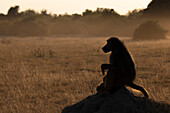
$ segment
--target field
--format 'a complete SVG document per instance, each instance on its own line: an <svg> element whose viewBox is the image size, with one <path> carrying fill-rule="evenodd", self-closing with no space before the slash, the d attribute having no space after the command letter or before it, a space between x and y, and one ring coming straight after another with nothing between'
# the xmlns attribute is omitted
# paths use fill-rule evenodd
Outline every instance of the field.
<svg viewBox="0 0 170 113"><path fill-rule="evenodd" d="M34 112L39 113L60 113L63 108L67 106L75 103L96 92L95 88L101 83L103 77L99 66L103 63L109 63L109 54L104 54L101 49L101 48L105 43L106 38L48 38L36 37L22 38L12 37L10 38L0 38L0 113L30 113ZM136 64L137 74L136 78L135 83L144 87L147 89L150 95L150 98L158 102L164 101L170 105L170 39L155 41L146 41L140 42L132 41L128 38L122 38L125 44L133 56ZM140 93L130 89L136 94L134 95L144 96Z"/></svg>

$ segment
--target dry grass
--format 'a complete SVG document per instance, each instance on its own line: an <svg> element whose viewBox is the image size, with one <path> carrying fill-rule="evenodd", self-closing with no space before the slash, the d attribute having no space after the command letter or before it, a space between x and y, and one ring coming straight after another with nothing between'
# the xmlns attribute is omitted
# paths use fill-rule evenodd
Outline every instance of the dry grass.
<svg viewBox="0 0 170 113"><path fill-rule="evenodd" d="M100 68L101 63L107 63L109 59L108 54L104 54L100 49L105 43L105 38L58 38L33 38L1 38L0 41L0 106L0 112L3 113L15 112L22 113L41 112L48 113L60 113L63 108L68 105L73 104L81 100L91 94L95 93L95 87L101 82L103 77L101 73ZM129 49L134 57L136 63L137 69L137 77L135 83L145 87L148 91L150 95L150 98L156 101L163 101L170 104L170 39L158 41L151 41L137 42L131 41L127 39L123 39L126 45ZM142 93L133 92L140 96Z"/></svg>

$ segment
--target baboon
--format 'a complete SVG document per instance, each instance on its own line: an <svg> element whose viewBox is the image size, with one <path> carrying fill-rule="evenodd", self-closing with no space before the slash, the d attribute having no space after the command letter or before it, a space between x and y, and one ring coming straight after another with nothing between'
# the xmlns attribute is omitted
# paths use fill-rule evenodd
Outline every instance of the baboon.
<svg viewBox="0 0 170 113"><path fill-rule="evenodd" d="M105 70L109 69L108 70L107 75L104 77L103 82L100 86L97 87L97 91L100 92L104 92L113 93L115 92L122 87L129 86L135 89L139 90L143 93L146 98L148 98L148 94L146 90L144 88L137 85L132 82L134 81L136 74L135 65L133 60L129 52L123 43L119 39L115 37L111 37L111 38L107 40L107 44L101 49L106 53L107 53L111 51L110 58L110 64L102 64L101 67L103 75L105 75Z"/></svg>

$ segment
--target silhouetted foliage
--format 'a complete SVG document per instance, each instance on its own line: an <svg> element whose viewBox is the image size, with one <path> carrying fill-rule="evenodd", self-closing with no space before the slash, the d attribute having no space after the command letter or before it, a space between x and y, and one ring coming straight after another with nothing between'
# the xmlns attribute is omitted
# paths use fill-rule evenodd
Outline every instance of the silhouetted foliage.
<svg viewBox="0 0 170 113"><path fill-rule="evenodd" d="M127 18L134 19L135 19L143 16L143 10L135 9L133 11L129 11L127 15L129 17Z"/></svg>
<svg viewBox="0 0 170 113"><path fill-rule="evenodd" d="M144 11L147 16L154 16L158 17L161 16L165 17L169 17L170 15L169 10L170 12L170 0L152 0L148 6Z"/></svg>
<svg viewBox="0 0 170 113"><path fill-rule="evenodd" d="M162 7L164 6L166 1L168 6L164 9L168 9L169 3L167 0L162 0L163 2L159 1L161 0L153 0L148 6L148 8L139 10L137 9L131 11L126 15L121 15L117 13L114 9L104 8L98 8L94 11L87 9L81 14L74 14L70 15L66 13L61 15L53 14L55 15L49 14L48 15L47 10L43 10L40 12L35 11L31 9L26 10L21 12L18 12L19 8L19 6L15 6L10 8L7 15L1 14L0 15L0 35L17 36L67 36L102 36L132 36L134 31L139 25L148 20L148 16L150 20L155 20L159 21L160 24L167 29L170 30L170 25L169 18L163 20L159 20L163 16L157 16L160 18L154 18L156 17L151 15L154 14L160 15L156 13L153 13L153 11L157 12L158 11L153 9L158 9L159 3L158 5L157 1L164 5L159 5Z"/></svg>
<svg viewBox="0 0 170 113"><path fill-rule="evenodd" d="M4 14L0 13L0 20L5 18L6 16Z"/></svg>
<svg viewBox="0 0 170 113"><path fill-rule="evenodd" d="M96 12L94 13L98 13L101 14L105 16L121 16L115 11L113 10L115 9L103 8L97 8Z"/></svg>
<svg viewBox="0 0 170 113"><path fill-rule="evenodd" d="M87 11L83 12L83 16L91 15L92 14L92 10L87 9L85 10Z"/></svg>
<svg viewBox="0 0 170 113"><path fill-rule="evenodd" d="M4 17L5 15L2 13L0 13L0 17Z"/></svg>
<svg viewBox="0 0 170 113"><path fill-rule="evenodd" d="M33 10L29 9L20 13L21 16L34 16L39 14Z"/></svg>
<svg viewBox="0 0 170 113"><path fill-rule="evenodd" d="M133 39L136 40L150 40L165 39L166 37L166 35L164 35L168 32L162 28L157 22L153 21L148 21L144 23L139 26L135 31L133 35Z"/></svg>
<svg viewBox="0 0 170 113"><path fill-rule="evenodd" d="M42 10L41 13L43 15L48 15L47 12L47 10Z"/></svg>
<svg viewBox="0 0 170 113"><path fill-rule="evenodd" d="M14 7L10 7L10 9L8 11L8 15L10 16L14 16L18 15L19 7L20 6L16 6Z"/></svg>

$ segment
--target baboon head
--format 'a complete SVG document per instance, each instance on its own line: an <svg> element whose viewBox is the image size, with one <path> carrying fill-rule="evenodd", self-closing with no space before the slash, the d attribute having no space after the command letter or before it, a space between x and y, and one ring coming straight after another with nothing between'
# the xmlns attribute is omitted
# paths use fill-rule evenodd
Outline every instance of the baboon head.
<svg viewBox="0 0 170 113"><path fill-rule="evenodd" d="M105 53L116 50L121 47L123 46L123 44L119 39L115 37L112 37L108 39L107 42L107 43L102 49Z"/></svg>

